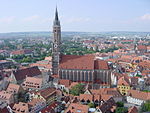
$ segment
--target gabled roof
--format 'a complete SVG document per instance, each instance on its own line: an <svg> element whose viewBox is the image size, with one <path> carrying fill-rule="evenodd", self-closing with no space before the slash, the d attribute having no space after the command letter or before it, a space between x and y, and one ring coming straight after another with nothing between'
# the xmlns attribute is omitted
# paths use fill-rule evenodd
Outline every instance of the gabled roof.
<svg viewBox="0 0 150 113"><path fill-rule="evenodd" d="M48 88L41 90L36 93L38 93L44 98L47 100L52 93L56 92L56 89L54 88Z"/></svg>
<svg viewBox="0 0 150 113"><path fill-rule="evenodd" d="M69 87L71 85L71 81L66 79L61 79L57 82L60 83L58 84L65 85L65 87Z"/></svg>
<svg viewBox="0 0 150 113"><path fill-rule="evenodd" d="M21 69L14 71L13 72L14 75L17 81L19 80L23 80L27 77L25 76L33 77L41 74L41 72L36 65L35 67L25 68L26 69Z"/></svg>
<svg viewBox="0 0 150 113"><path fill-rule="evenodd" d="M95 56L93 55L62 55L61 57L61 61L59 67L61 69L83 69L88 70L101 69L106 70L104 69L108 70L109 68L107 61L101 60L95 60Z"/></svg>
<svg viewBox="0 0 150 113"><path fill-rule="evenodd" d="M88 105L84 105L77 103L71 103L65 112L66 113L80 113L78 112L83 113L88 113L89 109L89 106Z"/></svg>
<svg viewBox="0 0 150 113"><path fill-rule="evenodd" d="M130 83L128 78L124 76L120 78L119 77L118 84L119 85L131 86L130 85Z"/></svg>
<svg viewBox="0 0 150 113"><path fill-rule="evenodd" d="M128 96L130 96L134 98L140 99L141 100L145 100L145 101L150 99L150 92L144 92L136 90L129 90L128 92Z"/></svg>
<svg viewBox="0 0 150 113"><path fill-rule="evenodd" d="M77 55L62 55L61 60L59 67L59 68L64 69L91 69L89 70L94 69L94 56L92 55L85 55L81 56Z"/></svg>
<svg viewBox="0 0 150 113"><path fill-rule="evenodd" d="M98 69L107 70L109 69L108 63L106 61L102 60L95 60L94 65L94 69Z"/></svg>
<svg viewBox="0 0 150 113"><path fill-rule="evenodd" d="M32 50L26 49L24 50L19 50L11 52L12 55L18 55L27 54L31 54L32 52Z"/></svg>
<svg viewBox="0 0 150 113"><path fill-rule="evenodd" d="M115 102L113 98L111 98L105 102L99 107L102 112L103 113L105 113L114 112L114 111L116 107L116 106ZM114 106L115 106L115 107L114 108Z"/></svg>

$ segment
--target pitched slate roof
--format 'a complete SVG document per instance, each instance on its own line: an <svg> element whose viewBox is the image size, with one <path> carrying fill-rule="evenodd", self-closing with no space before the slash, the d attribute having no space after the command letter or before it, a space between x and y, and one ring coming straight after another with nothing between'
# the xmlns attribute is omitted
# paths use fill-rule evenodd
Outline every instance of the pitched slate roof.
<svg viewBox="0 0 150 113"><path fill-rule="evenodd" d="M41 74L41 72L36 65L35 67L25 68L26 69L21 69L14 71L13 72L14 75L17 81L20 80L22 80L26 78L26 76L33 77Z"/></svg>

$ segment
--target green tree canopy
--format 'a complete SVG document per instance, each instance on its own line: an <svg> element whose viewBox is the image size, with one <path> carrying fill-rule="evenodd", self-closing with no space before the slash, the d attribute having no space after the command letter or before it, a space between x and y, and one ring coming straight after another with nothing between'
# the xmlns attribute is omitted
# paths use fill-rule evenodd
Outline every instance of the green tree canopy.
<svg viewBox="0 0 150 113"><path fill-rule="evenodd" d="M84 93L84 85L80 83L74 86L70 89L70 94L75 95L73 96L78 96L83 93Z"/></svg>
<svg viewBox="0 0 150 113"><path fill-rule="evenodd" d="M141 109L142 112L150 112L150 101L149 99L146 103L142 104Z"/></svg>
<svg viewBox="0 0 150 113"><path fill-rule="evenodd" d="M128 113L128 109L124 107L117 107L116 111L114 112L117 113Z"/></svg>

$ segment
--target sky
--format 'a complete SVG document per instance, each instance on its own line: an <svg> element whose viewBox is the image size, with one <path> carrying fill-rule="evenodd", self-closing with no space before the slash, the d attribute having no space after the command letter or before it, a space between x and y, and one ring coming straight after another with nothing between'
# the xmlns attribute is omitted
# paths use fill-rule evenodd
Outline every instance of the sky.
<svg viewBox="0 0 150 113"><path fill-rule="evenodd" d="M94 32L117 31L133 31L150 32L150 0L0 0L0 33L12 32L16 32L47 31L52 31L52 26L55 12L56 4L57 4L62 30L63 31L73 31L90 32Z"/></svg>

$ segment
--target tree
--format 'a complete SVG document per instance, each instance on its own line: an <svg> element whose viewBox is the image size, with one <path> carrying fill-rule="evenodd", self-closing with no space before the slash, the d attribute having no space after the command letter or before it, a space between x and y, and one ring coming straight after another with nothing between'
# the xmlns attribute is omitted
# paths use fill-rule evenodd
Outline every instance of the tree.
<svg viewBox="0 0 150 113"><path fill-rule="evenodd" d="M84 93L84 85L80 83L74 86L70 89L70 94L75 95L73 96L78 96L83 93Z"/></svg>
<svg viewBox="0 0 150 113"><path fill-rule="evenodd" d="M94 103L90 103L87 105L91 108L95 108L95 107Z"/></svg>
<svg viewBox="0 0 150 113"><path fill-rule="evenodd" d="M145 102L147 103L142 104L141 108L141 112L149 112L150 110L150 100L149 100L147 101Z"/></svg>
<svg viewBox="0 0 150 113"><path fill-rule="evenodd" d="M122 102L117 102L116 105L117 103L117 107L124 107L124 103Z"/></svg>
<svg viewBox="0 0 150 113"><path fill-rule="evenodd" d="M124 103L120 101L120 102L115 103L117 104L117 108L115 112L116 113L127 113L128 111L128 109L124 107Z"/></svg>
<svg viewBox="0 0 150 113"><path fill-rule="evenodd" d="M114 112L117 113L128 113L128 109L124 107L117 107L116 111Z"/></svg>

